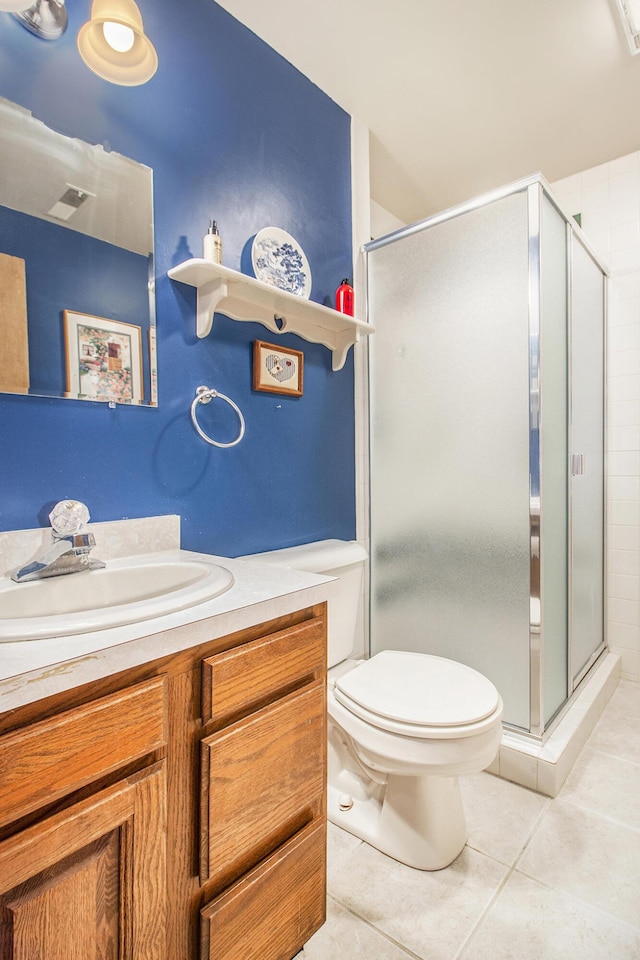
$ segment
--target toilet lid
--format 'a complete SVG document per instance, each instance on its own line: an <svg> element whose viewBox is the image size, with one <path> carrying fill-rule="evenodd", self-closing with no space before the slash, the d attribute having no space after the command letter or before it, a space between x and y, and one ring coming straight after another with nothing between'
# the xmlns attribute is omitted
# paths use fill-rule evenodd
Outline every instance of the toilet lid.
<svg viewBox="0 0 640 960"><path fill-rule="evenodd" d="M499 694L492 682L469 666L443 658L424 654L384 650L336 680L336 691L345 706L351 701L377 716L417 726L461 726L478 722L493 714L500 704Z"/></svg>

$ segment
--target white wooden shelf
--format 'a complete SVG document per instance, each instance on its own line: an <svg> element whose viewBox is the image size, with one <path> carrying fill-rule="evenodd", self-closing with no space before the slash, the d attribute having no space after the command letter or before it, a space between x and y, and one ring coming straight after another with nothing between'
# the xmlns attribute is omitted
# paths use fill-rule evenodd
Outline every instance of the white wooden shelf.
<svg viewBox="0 0 640 960"><path fill-rule="evenodd" d="M225 267L203 259L190 259L170 269L167 274L172 279L197 288L197 336L203 338L210 333L215 312L219 312L237 321L259 322L274 334L293 333L308 341L322 344L332 351L332 368L335 372L343 367L349 348L363 336L371 334L374 328L368 323L343 314L333 309L297 296Z"/></svg>

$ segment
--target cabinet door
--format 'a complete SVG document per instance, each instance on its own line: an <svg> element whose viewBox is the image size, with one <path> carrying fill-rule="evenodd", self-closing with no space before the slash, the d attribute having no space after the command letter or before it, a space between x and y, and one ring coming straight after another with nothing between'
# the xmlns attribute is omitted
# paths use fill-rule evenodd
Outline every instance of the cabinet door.
<svg viewBox="0 0 640 960"><path fill-rule="evenodd" d="M24 830L0 844L0 960L166 960L166 884L165 877L166 793L164 763L160 763Z"/></svg>
<svg viewBox="0 0 640 960"><path fill-rule="evenodd" d="M201 882L217 879L230 870L247 869L281 842L323 810L325 755L326 743L324 681L319 681L227 727L202 741L201 826Z"/></svg>

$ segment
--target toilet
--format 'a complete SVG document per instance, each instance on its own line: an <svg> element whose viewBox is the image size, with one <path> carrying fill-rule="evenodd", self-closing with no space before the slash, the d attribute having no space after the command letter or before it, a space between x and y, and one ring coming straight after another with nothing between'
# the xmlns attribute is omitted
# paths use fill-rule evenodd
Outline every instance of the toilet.
<svg viewBox="0 0 640 960"><path fill-rule="evenodd" d="M498 691L488 679L470 667L442 657L386 649L367 660L352 660L366 552L357 542L327 540L242 558L340 578L338 594L329 601L328 628L328 819L401 863L423 870L438 870L450 864L461 852L468 838L458 776L480 772L493 761L501 742L503 705Z"/></svg>

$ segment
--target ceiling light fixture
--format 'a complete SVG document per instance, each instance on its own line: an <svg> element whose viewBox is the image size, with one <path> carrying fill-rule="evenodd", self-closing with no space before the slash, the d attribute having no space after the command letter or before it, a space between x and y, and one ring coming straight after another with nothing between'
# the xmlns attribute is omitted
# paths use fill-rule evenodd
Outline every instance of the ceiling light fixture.
<svg viewBox="0 0 640 960"><path fill-rule="evenodd" d="M37 0L33 3L25 5L23 0L19 7L13 6L13 16L28 30L39 37L46 40L56 40L66 31L68 21L65 0Z"/></svg>
<svg viewBox="0 0 640 960"><path fill-rule="evenodd" d="M640 0L616 0L616 4L620 15L626 37L631 53L635 55L640 53Z"/></svg>
<svg viewBox="0 0 640 960"><path fill-rule="evenodd" d="M134 0L93 0L90 20L82 26L78 34L77 42L80 55L88 67L101 78L117 84L130 86L144 84L156 73L158 62L156 51L144 32L141 14Z"/></svg>

